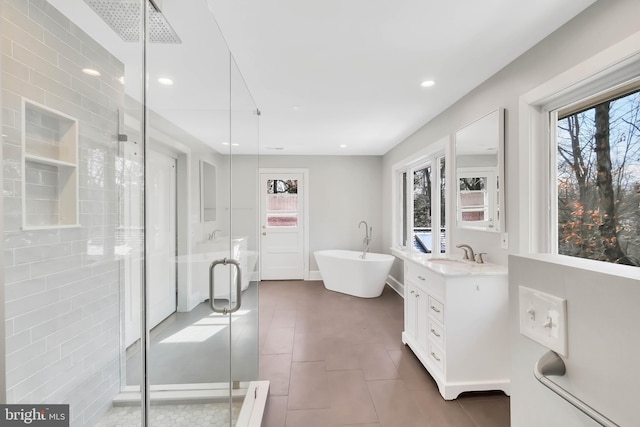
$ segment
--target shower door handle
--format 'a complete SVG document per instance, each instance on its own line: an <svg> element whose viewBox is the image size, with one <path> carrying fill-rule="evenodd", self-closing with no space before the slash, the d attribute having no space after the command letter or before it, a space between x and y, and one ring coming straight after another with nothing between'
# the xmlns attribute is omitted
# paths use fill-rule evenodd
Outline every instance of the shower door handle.
<svg viewBox="0 0 640 427"><path fill-rule="evenodd" d="M239 310L241 303L242 282L241 279L241 269L239 261L232 259L223 258L225 259L219 259L212 262L209 269L209 278L210 306L213 311L217 313L228 314ZM230 295L229 302L230 306L218 307L216 306L214 301L215 293L215 289L214 270L217 265L227 265L230 264L236 268L236 298L235 305L231 307L232 299L232 295Z"/></svg>

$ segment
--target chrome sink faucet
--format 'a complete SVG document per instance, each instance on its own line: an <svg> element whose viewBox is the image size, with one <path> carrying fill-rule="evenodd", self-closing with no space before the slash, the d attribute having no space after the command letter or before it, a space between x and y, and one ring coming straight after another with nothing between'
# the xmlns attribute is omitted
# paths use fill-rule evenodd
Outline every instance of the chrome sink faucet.
<svg viewBox="0 0 640 427"><path fill-rule="evenodd" d="M473 249L467 244L459 244L455 247L463 249L465 253L463 257L464 260L467 260L476 261L476 258Z"/></svg>
<svg viewBox="0 0 640 427"><path fill-rule="evenodd" d="M359 229L364 223L365 227L365 236L363 240L363 252L360 258L363 259L366 257L366 253L368 252L372 234L372 227L369 227L366 221L362 220L359 224Z"/></svg>

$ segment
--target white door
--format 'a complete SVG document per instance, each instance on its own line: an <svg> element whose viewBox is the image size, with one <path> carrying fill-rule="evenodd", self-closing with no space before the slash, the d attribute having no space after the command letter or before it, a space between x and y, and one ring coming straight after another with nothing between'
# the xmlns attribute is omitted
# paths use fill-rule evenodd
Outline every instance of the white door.
<svg viewBox="0 0 640 427"><path fill-rule="evenodd" d="M176 254L176 160L164 154L149 150L147 164L147 230L146 234L147 258L149 265L147 272L147 287L149 294L149 311L150 327L154 327L171 314L176 311L176 279L177 281L175 260Z"/></svg>
<svg viewBox="0 0 640 427"><path fill-rule="evenodd" d="M304 278L304 196L303 173L260 173L261 222L261 280L299 280Z"/></svg>

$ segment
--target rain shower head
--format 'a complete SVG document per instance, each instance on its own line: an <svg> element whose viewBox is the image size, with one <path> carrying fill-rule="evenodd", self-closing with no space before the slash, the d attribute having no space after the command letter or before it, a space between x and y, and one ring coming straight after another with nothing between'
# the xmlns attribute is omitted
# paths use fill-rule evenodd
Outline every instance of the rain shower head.
<svg viewBox="0 0 640 427"><path fill-rule="evenodd" d="M126 42L137 42L140 40L141 0L84 0L114 31L117 34ZM148 17L149 23L149 41L153 43L176 44L182 43L179 37L171 26L154 1L147 0L149 5L149 13Z"/></svg>

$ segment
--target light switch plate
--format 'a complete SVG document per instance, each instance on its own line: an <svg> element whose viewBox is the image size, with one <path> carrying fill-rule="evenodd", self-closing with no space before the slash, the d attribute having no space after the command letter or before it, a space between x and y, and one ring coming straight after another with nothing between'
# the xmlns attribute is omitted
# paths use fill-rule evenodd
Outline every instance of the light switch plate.
<svg viewBox="0 0 640 427"><path fill-rule="evenodd" d="M519 308L520 332L524 335L561 355L566 357L568 353L567 326L567 301L565 299L523 286L519 286Z"/></svg>
<svg viewBox="0 0 640 427"><path fill-rule="evenodd" d="M501 248L504 249L508 249L509 245L508 238L508 234L507 232L503 232L502 234L501 232Z"/></svg>

